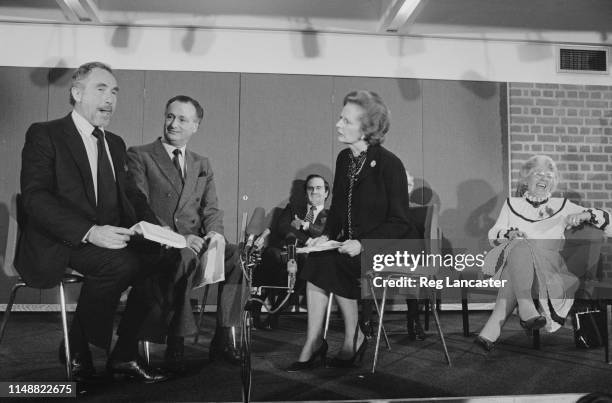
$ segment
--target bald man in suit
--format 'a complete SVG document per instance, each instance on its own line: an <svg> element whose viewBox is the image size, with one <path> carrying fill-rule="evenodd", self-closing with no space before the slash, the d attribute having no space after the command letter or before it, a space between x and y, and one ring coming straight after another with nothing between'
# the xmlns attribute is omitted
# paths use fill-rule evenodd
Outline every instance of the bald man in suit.
<svg viewBox="0 0 612 403"><path fill-rule="evenodd" d="M199 259L209 240L216 234L223 234L223 211L219 209L212 167L208 159L187 149L188 142L198 129L203 116L203 109L195 99L181 94L170 99L166 105L163 136L152 143L128 149L129 173L141 192L145 194L152 209L162 224L185 236L188 247L180 251L170 250L158 264L159 274L145 292L151 303L146 324L141 332L141 339L159 342L165 337L167 345L165 357L167 368L179 372L184 371L184 337L195 333L196 327L189 296ZM217 326L210 350L210 359L222 358L234 364L239 363L239 354L236 341L236 328L239 324L245 296L242 283L242 272L239 266L238 247L226 243L225 256L225 281L220 284L217 307Z"/></svg>

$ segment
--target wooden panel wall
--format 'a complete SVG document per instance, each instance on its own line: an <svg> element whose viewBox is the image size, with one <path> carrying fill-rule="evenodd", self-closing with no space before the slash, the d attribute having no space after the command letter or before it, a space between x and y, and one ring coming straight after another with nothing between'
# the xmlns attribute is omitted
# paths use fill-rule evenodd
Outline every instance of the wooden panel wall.
<svg viewBox="0 0 612 403"><path fill-rule="evenodd" d="M0 264L4 261L7 237L8 216L13 195L17 193L19 188L19 174L21 163L21 152L25 139L25 132L32 122L47 120L48 90L47 77L48 69L12 67L2 67L0 71L0 196ZM0 303L5 303L8 299L9 292L15 281L15 277L8 277L0 272ZM40 302L40 291L30 289L20 291L20 299L36 303Z"/></svg>
<svg viewBox="0 0 612 403"><path fill-rule="evenodd" d="M255 207L262 207L269 211L275 207L284 207L288 201L293 190L299 194L299 189L292 189L295 180L304 180L309 173L319 173L332 182L332 146L334 142L330 134L332 87L332 77L244 74L241 81L240 150L239 211L251 214Z"/></svg>
<svg viewBox="0 0 612 403"><path fill-rule="evenodd" d="M417 187L425 183L434 191L441 206L441 224L448 239L461 243L466 238L479 242L497 213L507 179L505 130L502 126L504 113L504 85L495 83L373 78L226 73L140 71L117 71L120 92L117 110L109 129L121 135L128 145L143 144L161 136L164 105L169 98L180 93L192 96L201 102L205 110L205 117L199 131L189 144L193 150L210 158L214 169L221 204L225 211L226 234L231 242L236 240L242 212L251 215L254 208L261 206L268 211L286 204L296 183L315 171L332 180L336 155L343 147L337 140L335 126L344 95L353 89L369 89L379 93L389 106L392 114L391 128L384 145L401 158L407 168L417 179ZM0 118L0 255L7 236L3 226L11 194L18 192L18 169L25 130L30 123L63 116L71 109L68 103L69 70L29 69L0 67L0 89L4 95L0 101L4 113ZM56 302L55 292L45 291L41 300L36 293L19 297L19 303ZM6 302L9 284L3 277L0 286L0 304Z"/></svg>

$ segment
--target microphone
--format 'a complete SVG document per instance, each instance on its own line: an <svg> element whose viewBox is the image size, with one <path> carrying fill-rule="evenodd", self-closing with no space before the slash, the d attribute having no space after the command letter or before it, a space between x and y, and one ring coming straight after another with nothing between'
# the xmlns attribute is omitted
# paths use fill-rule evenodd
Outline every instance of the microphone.
<svg viewBox="0 0 612 403"><path fill-rule="evenodd" d="M288 257L286 268L288 275L288 287L293 290L296 278L297 271L296 252L296 248L297 238L294 233L290 232L286 235L285 240L287 244L287 252L288 250L287 259Z"/></svg>
<svg viewBox="0 0 612 403"><path fill-rule="evenodd" d="M260 250L264 247L264 242L271 232L269 228L266 228L261 234L255 241L253 245L256 250Z"/></svg>
<svg viewBox="0 0 612 403"><path fill-rule="evenodd" d="M250 221L245 230L247 238L245 243L245 247L248 251L252 247L256 237L262 233L264 225L265 214L265 210L261 207L257 207L254 211Z"/></svg>

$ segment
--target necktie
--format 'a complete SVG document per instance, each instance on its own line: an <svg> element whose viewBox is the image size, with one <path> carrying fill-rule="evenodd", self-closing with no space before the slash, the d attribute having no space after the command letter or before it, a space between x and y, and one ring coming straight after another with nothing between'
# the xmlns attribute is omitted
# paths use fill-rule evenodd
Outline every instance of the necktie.
<svg viewBox="0 0 612 403"><path fill-rule="evenodd" d="M314 215L316 208L315 206L311 206L305 218L305 221L310 222L308 223L313 224L314 222Z"/></svg>
<svg viewBox="0 0 612 403"><path fill-rule="evenodd" d="M104 133L96 126L91 134L98 140L97 150L98 152L97 184L97 206L98 224L103 225L119 225L120 218L117 188L109 157L106 151L104 139Z"/></svg>
<svg viewBox="0 0 612 403"><path fill-rule="evenodd" d="M174 165L177 170L182 183L183 185L184 183L184 178L179 159L181 155L182 154L180 149L174 149L173 152L174 156L172 159L172 161Z"/></svg>

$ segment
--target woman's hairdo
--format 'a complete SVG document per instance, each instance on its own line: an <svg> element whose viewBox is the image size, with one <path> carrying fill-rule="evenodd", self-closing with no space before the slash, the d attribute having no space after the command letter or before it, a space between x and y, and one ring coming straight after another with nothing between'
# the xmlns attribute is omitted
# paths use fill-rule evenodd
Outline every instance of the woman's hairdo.
<svg viewBox="0 0 612 403"><path fill-rule="evenodd" d="M343 105L350 103L360 106L365 111L361 117L361 130L364 135L364 140L370 145L377 145L382 143L390 127L390 111L379 95L375 92L364 90L357 90L351 92L344 97Z"/></svg>
<svg viewBox="0 0 612 403"><path fill-rule="evenodd" d="M550 170L554 175L552 187L552 192L556 189L559 179L559 175L557 167L554 161L549 156L543 155L536 155L531 157L526 161L523 164L520 169L520 180L517 194L520 196L527 190L527 182L529 177L534 173L541 170L543 168Z"/></svg>

